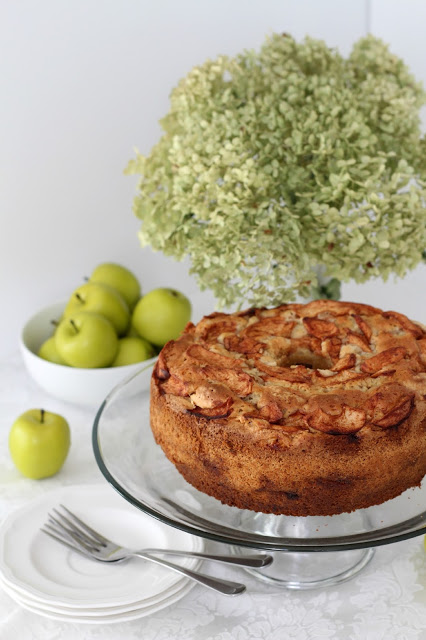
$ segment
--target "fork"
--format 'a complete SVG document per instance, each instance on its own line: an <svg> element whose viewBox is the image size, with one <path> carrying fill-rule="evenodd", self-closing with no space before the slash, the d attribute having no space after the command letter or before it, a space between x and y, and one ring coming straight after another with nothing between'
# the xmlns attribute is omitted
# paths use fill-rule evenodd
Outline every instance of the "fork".
<svg viewBox="0 0 426 640"><path fill-rule="evenodd" d="M152 554L168 554L178 556L193 557L242 566L251 567L261 567L268 566L272 561L272 556L265 554L242 556L215 555L195 552L163 549L152 549L134 550L123 547L105 537L84 522L64 506L60 505L67 515L60 513L57 509L53 509L55 516L48 514L49 520L40 530L64 545L85 556L102 562L119 563L133 556L137 556L169 568L225 595L235 595L245 592L245 585L217 578L197 572L169 562Z"/></svg>

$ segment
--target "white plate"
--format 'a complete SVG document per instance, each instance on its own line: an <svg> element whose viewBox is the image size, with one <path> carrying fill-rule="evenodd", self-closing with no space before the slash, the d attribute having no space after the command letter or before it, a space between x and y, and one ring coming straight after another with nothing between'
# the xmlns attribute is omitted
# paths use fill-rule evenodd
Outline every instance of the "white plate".
<svg viewBox="0 0 426 640"><path fill-rule="evenodd" d="M139 607L129 608L125 611L116 613L113 609L99 609L97 613L87 613L92 610L78 609L68 609L68 611L61 611L59 606L57 610L53 609L48 609L37 605L36 601L20 596L15 590L8 588L4 583L2 586L6 593L24 608L41 616L60 621L90 624L108 624L131 621L154 613L173 604L182 598L195 586L195 582L188 580L183 580L181 585L172 593L153 604Z"/></svg>
<svg viewBox="0 0 426 640"><path fill-rule="evenodd" d="M158 547L200 551L203 545L202 540L163 524L131 506L107 484L64 487L49 493L7 517L0 527L0 575L4 584L22 596L44 604L83 610L133 606L140 608L143 604L150 606L168 596L167 590L188 580L174 572L150 562L137 559L126 563L110 565L93 561L67 549L44 534L40 530L52 508L62 503L93 527L118 543L133 548ZM194 569L200 563L195 559L185 559L178 563Z"/></svg>
<svg viewBox="0 0 426 640"><path fill-rule="evenodd" d="M121 614L132 612L137 609L141 609L148 608L166 600L181 591L188 581L186 578L182 577L176 584L170 587L160 594L156 596L139 601L119 606L89 608L63 605L46 602L35 598L29 593L25 593L14 588L5 582L0 577L0 587L12 598L24 606L27 605L42 611L67 615L81 615L89 617L102 617L106 615Z"/></svg>

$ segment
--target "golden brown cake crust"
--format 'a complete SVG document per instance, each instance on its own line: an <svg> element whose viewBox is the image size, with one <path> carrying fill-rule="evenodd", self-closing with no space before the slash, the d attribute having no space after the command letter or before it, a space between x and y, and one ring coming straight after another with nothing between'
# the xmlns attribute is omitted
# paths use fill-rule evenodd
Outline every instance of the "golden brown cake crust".
<svg viewBox="0 0 426 640"><path fill-rule="evenodd" d="M291 304L271 309L252 309L234 314L214 313L202 319L196 326L189 324L180 338L165 345L159 356L151 381L151 426L155 439L186 480L198 489L230 505L262 512L300 516L313 515L331 515L379 504L420 483L426 472L426 334L422 327L401 314L354 303L319 300L305 305Z"/></svg>

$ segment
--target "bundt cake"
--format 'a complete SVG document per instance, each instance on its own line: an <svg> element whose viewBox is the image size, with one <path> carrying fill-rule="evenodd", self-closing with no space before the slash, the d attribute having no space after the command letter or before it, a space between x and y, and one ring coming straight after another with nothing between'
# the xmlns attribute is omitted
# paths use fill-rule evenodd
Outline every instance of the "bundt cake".
<svg viewBox="0 0 426 640"><path fill-rule="evenodd" d="M365 304L319 300L305 304L287 304L271 309L251 309L233 314L215 313L205 317L195 326L190 323L179 339L166 344L160 354L152 375L150 411L152 430L156 441L186 480L199 490L229 505L260 512L298 516L338 514L382 503L419 484L426 473L426 333L421 325L394 311L386 312Z"/></svg>

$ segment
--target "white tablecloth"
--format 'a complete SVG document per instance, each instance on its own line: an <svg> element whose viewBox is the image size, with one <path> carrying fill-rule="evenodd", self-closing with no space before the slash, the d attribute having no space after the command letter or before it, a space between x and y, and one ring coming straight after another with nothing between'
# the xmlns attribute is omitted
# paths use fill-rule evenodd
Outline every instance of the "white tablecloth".
<svg viewBox="0 0 426 640"><path fill-rule="evenodd" d="M242 570L220 566L219 573L225 577L246 582L248 589L245 594L232 598L218 595L198 585L180 601L159 612L135 621L110 625L88 625L57 622L25 611L0 589L0 640L141 640L244 640L251 639L280 640L336 639L341 640L426 640L426 554L423 548L423 537L418 538L378 548L372 562L355 578L339 586L312 591L292 592L263 584ZM0 366L1 433L0 460L0 518L44 493L59 486L104 481L93 456L91 444L92 423L96 411L63 403L45 394L28 376L18 353L13 353ZM23 478L14 467L9 456L7 440L11 424L20 413L31 407L40 407L60 413L68 419L72 432L72 444L69 456L61 472L49 479L34 481ZM219 565L209 566L206 562L203 569L218 574ZM220 547L209 542L209 548Z"/></svg>

